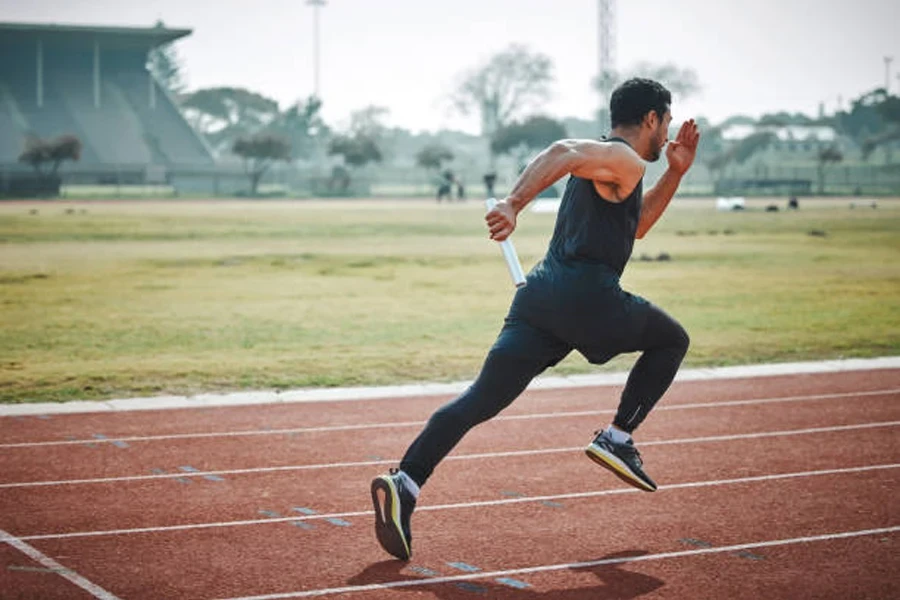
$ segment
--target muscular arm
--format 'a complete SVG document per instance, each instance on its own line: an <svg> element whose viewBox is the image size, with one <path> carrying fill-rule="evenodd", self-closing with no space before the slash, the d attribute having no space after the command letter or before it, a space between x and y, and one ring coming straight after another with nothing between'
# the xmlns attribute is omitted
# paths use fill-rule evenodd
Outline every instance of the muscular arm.
<svg viewBox="0 0 900 600"><path fill-rule="evenodd" d="M670 142L665 152L669 167L653 188L644 194L642 208L635 237L640 239L649 231L661 216L669 204L675 193L685 172L689 169L694 159L700 135L694 120L690 119L683 124L674 140Z"/></svg>
<svg viewBox="0 0 900 600"><path fill-rule="evenodd" d="M644 193L642 207L635 238L641 239L653 226L662 215L677 190L683 175L669 168L660 178L653 188Z"/></svg>
<svg viewBox="0 0 900 600"><path fill-rule="evenodd" d="M515 229L516 217L538 194L563 176L570 174L624 189L628 194L643 174L644 166L637 154L628 147L622 144L587 140L563 140L553 144L536 156L519 177L506 200L498 204L497 208L486 215L486 220L490 229L492 240L503 241ZM624 198L609 199L616 202Z"/></svg>

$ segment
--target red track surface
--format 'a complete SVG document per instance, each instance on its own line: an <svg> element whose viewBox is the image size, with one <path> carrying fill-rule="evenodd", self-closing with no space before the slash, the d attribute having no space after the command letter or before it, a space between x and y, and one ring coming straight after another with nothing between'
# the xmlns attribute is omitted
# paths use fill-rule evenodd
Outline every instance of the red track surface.
<svg viewBox="0 0 900 600"><path fill-rule="evenodd" d="M0 598L175 598L302 597L319 591L327 597L394 598L626 599L631 598L898 598L900 559L900 369L675 384L636 436L648 470L662 486L655 495L632 490L589 461L581 451L596 429L609 422L620 387L528 391L500 417L473 430L429 481L413 519L414 555L410 564L389 560L374 540L368 487L371 477L394 465L425 420L448 397L432 397L0 419L0 529L10 534L0 546Z"/></svg>

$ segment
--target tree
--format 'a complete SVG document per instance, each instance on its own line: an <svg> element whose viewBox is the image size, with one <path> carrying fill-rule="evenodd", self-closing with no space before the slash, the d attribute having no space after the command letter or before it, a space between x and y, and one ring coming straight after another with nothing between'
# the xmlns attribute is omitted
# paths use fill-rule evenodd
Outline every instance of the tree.
<svg viewBox="0 0 900 600"><path fill-rule="evenodd" d="M818 168L819 190L819 194L823 196L824 192L825 170L828 163L837 163L843 161L843 154L837 146L832 145L821 149L818 154Z"/></svg>
<svg viewBox="0 0 900 600"><path fill-rule="evenodd" d="M416 164L421 167L430 170L439 170L444 162L448 162L454 160L454 154L450 149L443 145L435 142L424 147L416 154Z"/></svg>
<svg viewBox="0 0 900 600"><path fill-rule="evenodd" d="M527 110L539 107L549 98L552 83L554 79L552 60L544 54L533 52L521 45L511 45L505 50L494 55L485 63L465 73L452 96L451 101L456 110L465 116L476 112L481 118L483 136L490 138L494 132Z"/></svg>
<svg viewBox="0 0 900 600"><path fill-rule="evenodd" d="M239 138L255 134L273 122L280 114L277 101L243 88L218 87L200 89L182 96L181 104L195 128L206 136L213 146L220 148L232 147Z"/></svg>
<svg viewBox="0 0 900 600"><path fill-rule="evenodd" d="M644 77L658 81L671 91L674 97L682 101L693 96L701 90L698 74L691 68L681 68L671 63L658 65L646 62L638 62L631 70L629 77Z"/></svg>
<svg viewBox="0 0 900 600"><path fill-rule="evenodd" d="M172 42L164 45L153 48L148 54L147 68L168 91L174 94L179 94L183 92L186 84L182 71L182 62ZM160 20L155 23L155 28L164 29L166 24Z"/></svg>
<svg viewBox="0 0 900 600"><path fill-rule="evenodd" d="M52 140L43 140L34 136L27 140L25 148L19 157L19 161L31 165L40 177L55 175L62 163L67 160L79 161L83 144L76 136L66 134ZM44 168L49 165L49 169Z"/></svg>
<svg viewBox="0 0 900 600"><path fill-rule="evenodd" d="M279 136L270 134L258 134L253 136L243 137L236 140L232 148L233 152L244 159L245 171L250 179L252 196L257 194L259 182L264 174L276 160L288 161L291 157L289 141Z"/></svg>
<svg viewBox="0 0 900 600"><path fill-rule="evenodd" d="M610 70L605 71L593 80L593 86L601 94L604 104L598 111L598 119L602 127L608 127L610 123L608 102L612 91L621 83L633 77L639 77L651 79L662 83L678 100L684 100L694 95L702 89L697 73L691 68L681 68L671 63L657 64L646 62L640 62L630 68L621 72Z"/></svg>
<svg viewBox="0 0 900 600"><path fill-rule="evenodd" d="M890 162L890 144L900 139L900 97L891 95L883 87L864 94L852 102L850 110L836 113L834 120L837 127L841 132L854 140L862 148L863 156L866 160L877 147L884 145L888 152L888 161Z"/></svg>
<svg viewBox="0 0 900 600"><path fill-rule="evenodd" d="M320 140L328 135L329 130L321 116L322 101L315 96L311 96L304 102L299 102L292 105L283 112L277 115L265 129L268 133L280 135L290 142L293 159L309 157Z"/></svg>
<svg viewBox="0 0 900 600"><path fill-rule="evenodd" d="M371 138L364 134L353 134L349 135L339 135L332 138L329 149L329 155L339 155L343 156L345 163L353 167L362 167L371 162L381 162L382 155L377 143Z"/></svg>
<svg viewBox="0 0 900 600"><path fill-rule="evenodd" d="M545 116L533 116L522 122L514 122L497 130L491 140L491 151L495 154L511 154L517 157L520 167L524 165L527 154L533 151L542 149L554 142L567 137L566 128L559 122Z"/></svg>

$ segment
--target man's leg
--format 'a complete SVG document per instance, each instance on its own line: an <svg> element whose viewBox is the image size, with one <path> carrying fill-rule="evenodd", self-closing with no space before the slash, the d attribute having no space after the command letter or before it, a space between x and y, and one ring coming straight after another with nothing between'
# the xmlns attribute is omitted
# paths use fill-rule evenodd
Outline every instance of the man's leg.
<svg viewBox="0 0 900 600"><path fill-rule="evenodd" d="M472 427L495 416L521 394L533 378L549 367L557 363L569 353L570 347L556 338L519 320L508 320L488 355L479 376L465 392L436 411L408 449L400 464L400 470L377 478L372 482L372 493L376 516L376 534L383 548L392 555L407 560L411 553L411 537L409 520L417 499L419 488L428 480L434 469Z"/></svg>
<svg viewBox="0 0 900 600"><path fill-rule="evenodd" d="M644 351L630 372L613 424L617 428L629 434L636 430L671 384L689 347L689 336L680 324L662 310L649 304L646 323L638 338L637 349Z"/></svg>
<svg viewBox="0 0 900 600"><path fill-rule="evenodd" d="M633 311L637 311L641 318L634 320L640 325L630 338L632 343L623 352L644 350L630 373L615 417L611 426L600 432L586 450L589 457L608 469L628 483L646 491L656 491L657 485L643 470L643 463L637 450L634 446L631 435L646 417L671 384L689 347L689 337L680 324L660 309L636 297L630 297Z"/></svg>

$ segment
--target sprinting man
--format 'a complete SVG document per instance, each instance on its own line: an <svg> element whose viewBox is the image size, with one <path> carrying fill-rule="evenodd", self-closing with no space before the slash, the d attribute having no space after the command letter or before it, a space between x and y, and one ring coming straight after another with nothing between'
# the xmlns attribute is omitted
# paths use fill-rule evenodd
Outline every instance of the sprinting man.
<svg viewBox="0 0 900 600"><path fill-rule="evenodd" d="M612 94L610 104L612 136L603 140L562 140L541 152L521 174L509 196L485 216L492 240L503 241L515 230L518 214L542 191L565 175L570 175L546 256L529 273L526 286L517 291L500 333L474 383L458 397L437 410L404 455L399 468L373 480L371 487L376 516L376 535L384 550L403 561L411 557L410 519L420 491L438 464L472 427L497 415L522 393L533 378L577 349L592 364L602 364L622 353L643 351L629 375L613 423L598 432L586 449L587 456L629 484L645 491L656 491L657 485L646 472L631 436L671 384L690 342L683 327L658 307L621 289L619 280L631 254L635 238L642 238L662 215L694 159L700 134L693 120L686 121L666 150L668 168L653 188L643 194L644 161L657 161L666 145L671 118L671 93L653 80L634 78L622 83Z"/></svg>

